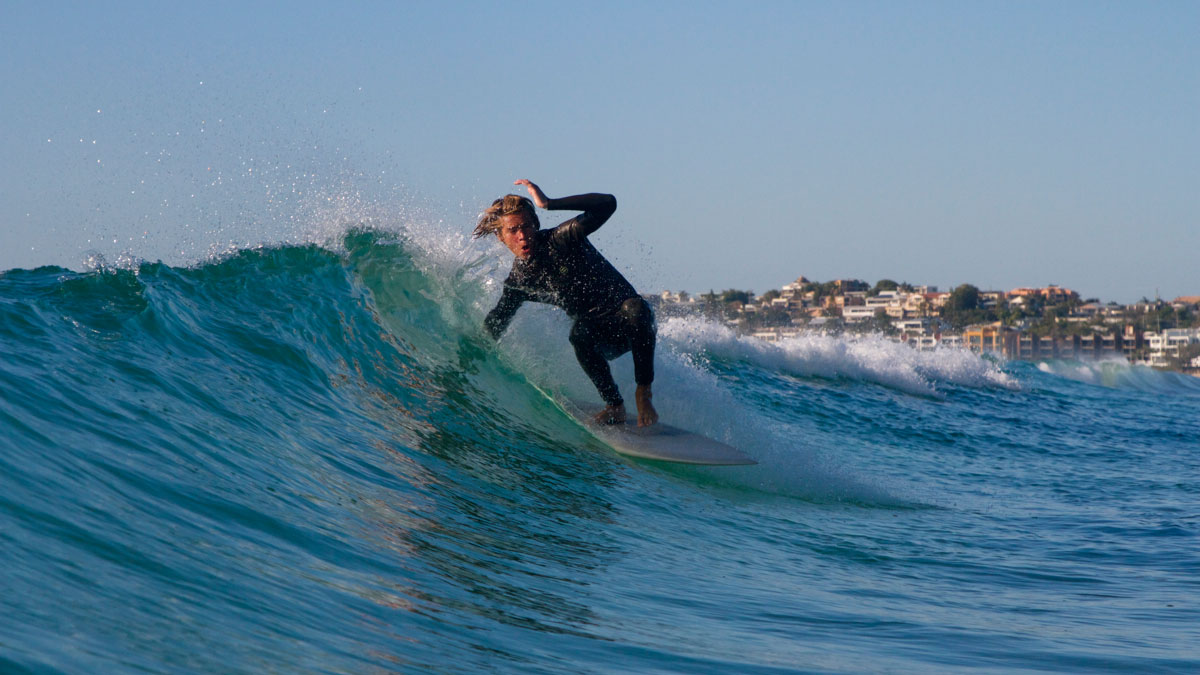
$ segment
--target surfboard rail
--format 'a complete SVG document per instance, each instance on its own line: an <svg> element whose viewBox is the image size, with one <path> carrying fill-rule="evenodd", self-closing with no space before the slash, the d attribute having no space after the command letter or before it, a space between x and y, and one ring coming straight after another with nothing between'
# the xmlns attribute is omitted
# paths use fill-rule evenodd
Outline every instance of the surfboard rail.
<svg viewBox="0 0 1200 675"><path fill-rule="evenodd" d="M637 426L636 415L631 415L623 425L604 425L595 421L594 416L603 408L571 402L560 406L595 436L621 454L642 459L689 464L724 466L755 465L756 461L737 448L694 432L662 422L646 427Z"/></svg>

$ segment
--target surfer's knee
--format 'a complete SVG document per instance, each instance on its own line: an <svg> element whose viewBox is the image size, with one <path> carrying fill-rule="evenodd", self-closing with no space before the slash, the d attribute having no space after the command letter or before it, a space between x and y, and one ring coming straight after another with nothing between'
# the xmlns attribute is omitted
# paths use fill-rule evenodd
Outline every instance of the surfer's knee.
<svg viewBox="0 0 1200 675"><path fill-rule="evenodd" d="M641 297L627 299L621 306L620 313L625 323L636 332L653 334L656 330L654 313L649 304Z"/></svg>
<svg viewBox="0 0 1200 675"><path fill-rule="evenodd" d="M581 348L589 346L592 341L590 331L586 325L581 321L577 321L572 327L569 336L569 341L577 350Z"/></svg>
<svg viewBox="0 0 1200 675"><path fill-rule="evenodd" d="M649 320L653 320L653 312L646 300L640 297L634 297L626 300L622 303L620 311L622 315L631 320L639 322L643 322Z"/></svg>

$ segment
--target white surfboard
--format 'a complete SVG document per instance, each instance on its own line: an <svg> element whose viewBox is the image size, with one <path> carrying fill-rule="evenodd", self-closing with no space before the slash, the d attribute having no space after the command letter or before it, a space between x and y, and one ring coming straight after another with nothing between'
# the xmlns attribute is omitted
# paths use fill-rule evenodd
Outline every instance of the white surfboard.
<svg viewBox="0 0 1200 675"><path fill-rule="evenodd" d="M708 465L750 465L758 463L737 448L693 432L660 422L647 427L637 427L636 414L629 415L625 423L618 425L603 425L596 422L593 416L602 409L597 406L567 404L562 407L598 438L621 454L640 458L671 462Z"/></svg>

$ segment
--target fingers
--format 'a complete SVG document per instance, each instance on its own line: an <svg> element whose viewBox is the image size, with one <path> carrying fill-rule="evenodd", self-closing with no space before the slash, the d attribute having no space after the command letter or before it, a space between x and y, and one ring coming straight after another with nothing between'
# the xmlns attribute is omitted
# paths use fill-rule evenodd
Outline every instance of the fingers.
<svg viewBox="0 0 1200 675"><path fill-rule="evenodd" d="M541 208L546 208L548 204L547 198L538 186L528 179L519 179L514 181L514 185L521 185L526 187L535 204Z"/></svg>

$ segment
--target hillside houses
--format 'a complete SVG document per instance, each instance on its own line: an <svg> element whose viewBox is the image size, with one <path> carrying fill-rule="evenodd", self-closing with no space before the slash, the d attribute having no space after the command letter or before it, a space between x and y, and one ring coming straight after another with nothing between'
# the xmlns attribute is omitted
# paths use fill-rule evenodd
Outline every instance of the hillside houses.
<svg viewBox="0 0 1200 675"><path fill-rule="evenodd" d="M1200 296L1182 296L1169 303L1160 300L1124 305L1081 299L1076 291L1056 285L1015 288L1009 291L981 290L965 284L949 292L939 292L937 288L881 281L874 287L860 280L846 279L817 283L802 276L778 290L757 296L744 290L694 295L666 292L652 299L669 312L689 311L706 313L751 336L770 341L787 339L809 331L838 331L883 333L923 351L953 346L1015 359L1123 358L1132 362L1161 368L1200 369Z"/></svg>

